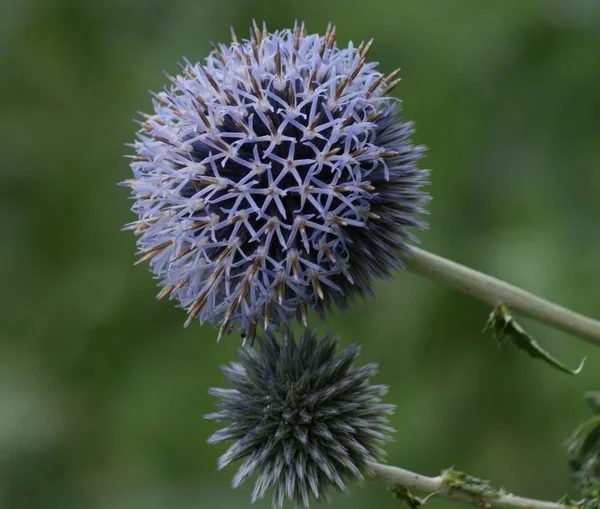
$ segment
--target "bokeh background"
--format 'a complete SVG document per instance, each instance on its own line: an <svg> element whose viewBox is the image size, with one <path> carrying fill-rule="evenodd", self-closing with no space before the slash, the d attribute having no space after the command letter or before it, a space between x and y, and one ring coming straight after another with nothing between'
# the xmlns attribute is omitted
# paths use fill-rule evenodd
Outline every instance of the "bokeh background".
<svg viewBox="0 0 600 509"><path fill-rule="evenodd" d="M208 446L205 439L219 425L202 417L214 407L206 389L223 382L218 366L232 358L239 341L234 335L217 344L210 325L182 328L185 313L166 302L155 302L156 285L145 267L134 267L134 238L118 229L132 218L127 191L115 184L129 176L124 144L134 139L134 112L151 108L147 89L159 90L165 80L160 70L175 73L183 55L194 61L206 56L210 41L228 41L230 24L242 35L253 17L274 29L291 26L295 18L306 20L310 31L323 31L329 20L337 24L339 44L376 37L371 55L386 73L402 66L403 83L393 92L403 99L405 117L417 121L416 142L430 146L424 164L432 170L430 230L421 235L423 247L515 283L591 316L600 317L600 2L593 0L368 0L305 0L291 3L262 0L2 0L0 8L0 507L10 509L169 509L248 507L251 486L229 489L233 468L218 473L214 462L226 447ZM572 366L588 355L587 367L579 377L566 376L507 347L499 350L490 336L481 333L489 309L481 303L404 271L391 281L376 285L376 298L356 305L350 314L336 312L326 324L311 319L321 330L340 332L344 344L357 341L363 345L362 361L381 364L377 381L392 386L386 401L397 404L395 441L388 447L389 462L432 475L451 464L523 495L557 500L570 488L562 441L589 412L580 396L586 389L600 389L600 350L564 334L527 321L522 322L552 352ZM377 484L367 483L333 499L333 507L399 507L399 502ZM430 507L443 509L451 503L433 499ZM256 507L270 508L268 499Z"/></svg>

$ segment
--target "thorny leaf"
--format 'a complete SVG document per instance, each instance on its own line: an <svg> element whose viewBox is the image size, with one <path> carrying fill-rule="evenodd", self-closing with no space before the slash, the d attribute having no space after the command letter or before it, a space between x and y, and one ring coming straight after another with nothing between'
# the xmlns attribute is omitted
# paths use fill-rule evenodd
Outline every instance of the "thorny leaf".
<svg viewBox="0 0 600 509"><path fill-rule="evenodd" d="M522 351L528 354L533 358L538 358L557 369L566 373L576 375L580 373L582 369L586 359L584 358L576 369L571 369L544 350L535 339L524 330L516 321L510 312L509 306L502 304L493 309L490 315L484 331L491 329L493 336L501 346L506 341L510 342Z"/></svg>
<svg viewBox="0 0 600 509"><path fill-rule="evenodd" d="M584 499L578 506L583 509L600 509L600 409L598 405L600 393L586 393L586 398L591 405L596 415L581 424L567 440L566 445L567 454L575 485L580 494Z"/></svg>

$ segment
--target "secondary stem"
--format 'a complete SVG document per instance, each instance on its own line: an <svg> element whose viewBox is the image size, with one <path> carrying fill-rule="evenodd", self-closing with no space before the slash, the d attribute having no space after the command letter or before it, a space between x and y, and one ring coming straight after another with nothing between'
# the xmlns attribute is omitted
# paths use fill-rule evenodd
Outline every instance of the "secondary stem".
<svg viewBox="0 0 600 509"><path fill-rule="evenodd" d="M544 501L522 497L494 490L483 490L479 492L469 488L468 484L458 487L449 485L442 476L430 477L397 467L374 463L370 463L370 477L394 490L404 488L410 491L416 491L428 495L435 495L468 503L483 508L530 509L572 509L573 506L561 503Z"/></svg>
<svg viewBox="0 0 600 509"><path fill-rule="evenodd" d="M600 321L595 320L536 296L529 292L500 280L421 249L412 246L400 255L408 269L427 278L443 282L494 306L505 304L524 315L582 338L600 347Z"/></svg>

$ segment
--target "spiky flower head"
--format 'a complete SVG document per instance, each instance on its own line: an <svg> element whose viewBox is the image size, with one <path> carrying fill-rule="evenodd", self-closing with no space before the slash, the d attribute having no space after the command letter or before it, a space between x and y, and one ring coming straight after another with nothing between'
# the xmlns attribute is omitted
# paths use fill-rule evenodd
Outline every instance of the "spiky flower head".
<svg viewBox="0 0 600 509"><path fill-rule="evenodd" d="M254 25L249 40L239 41L233 32L233 43L214 47L204 64L186 62L180 75L169 77L171 84L153 97L154 113L143 116L132 163L134 178L124 183L131 187L139 220L126 226L139 235L140 262L148 260L162 287L159 298L171 294L188 312L187 325L196 317L220 326L220 334L236 328L252 337L257 323L287 325L294 314L306 324L307 306L322 313L334 304L344 307L357 295L369 295L372 278L388 277L390 270L401 265L396 253L413 239L406 228L425 226L419 217L428 196L419 189L427 182L427 172L415 166L424 148L410 144L411 123L398 123L399 101L387 95L398 82L397 71L386 77L367 58L372 43L337 47L334 28L328 27L324 36L306 34L304 26L270 33Z"/></svg>
<svg viewBox="0 0 600 509"><path fill-rule="evenodd" d="M311 498L326 498L330 486L345 491L347 481L362 479L370 461L374 461L384 455L379 446L390 437L388 433L393 430L387 426L387 416L393 412L394 406L381 403L381 397L388 391L385 385L370 385L370 377L377 371L376 363L354 368L353 363L360 350L356 344L335 355L339 339L329 334L319 341L313 331L305 328L299 341L286 334L279 343L272 334L258 340L258 348L242 347L238 350L239 361L222 368L230 385L228 389L213 388L209 392L220 399L217 403L221 410L206 417L231 423L208 438L211 443L232 440L236 441L218 461L219 469L240 459L242 463L233 480L234 488L256 473L253 501L263 497L268 489L272 487L274 507L282 507L285 498L308 507Z"/></svg>

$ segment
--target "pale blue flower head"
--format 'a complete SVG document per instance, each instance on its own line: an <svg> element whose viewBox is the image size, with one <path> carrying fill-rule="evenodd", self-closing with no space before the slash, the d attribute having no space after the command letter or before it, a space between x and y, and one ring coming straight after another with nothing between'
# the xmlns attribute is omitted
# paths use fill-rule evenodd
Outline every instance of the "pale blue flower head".
<svg viewBox="0 0 600 509"><path fill-rule="evenodd" d="M413 239L408 228L425 226L419 217L429 197L420 188L427 183L427 172L415 166L424 149L409 142L413 124L399 122L400 102L387 94L398 82L397 71L386 77L367 57L372 43L337 47L334 28L328 27L324 36L306 34L304 25L272 33L253 25L250 38L215 47L203 64L186 62L179 75L169 78L171 83L153 97L154 112L143 117L132 157L133 179L124 182L131 188L138 220L126 226L137 234L141 261L148 261L162 288L158 297L170 295L188 312L187 324L196 318L220 326L220 335L234 329L252 337L258 323L265 328L287 324L294 315L306 324L308 307L322 314L334 305L344 307L356 297L370 295L373 278L387 277L392 269L401 266L398 254Z"/></svg>

